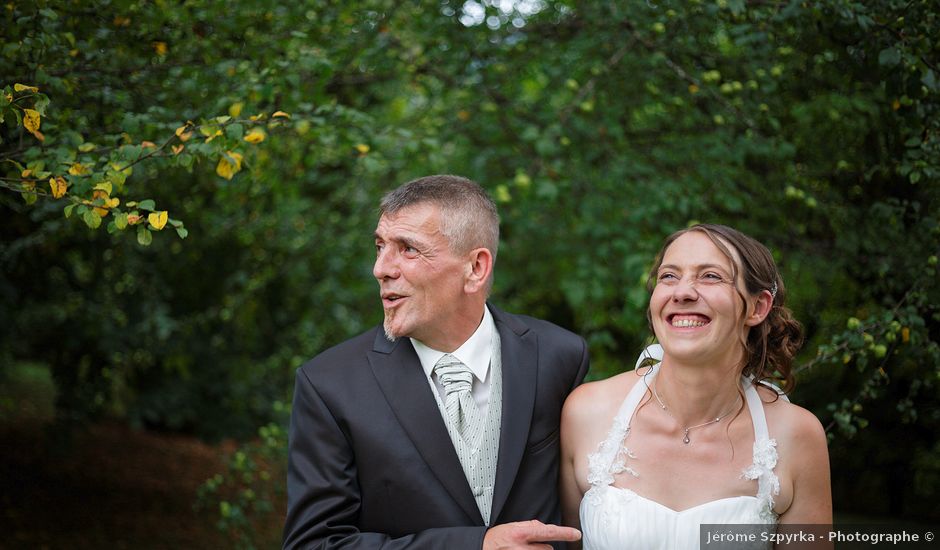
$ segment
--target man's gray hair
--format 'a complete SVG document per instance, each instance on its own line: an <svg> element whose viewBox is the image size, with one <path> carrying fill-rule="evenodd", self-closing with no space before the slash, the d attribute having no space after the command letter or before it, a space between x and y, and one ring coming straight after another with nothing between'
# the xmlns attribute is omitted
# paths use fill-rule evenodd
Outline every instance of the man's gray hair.
<svg viewBox="0 0 940 550"><path fill-rule="evenodd" d="M393 214L404 208L424 203L435 204L441 211L441 231L449 243L453 252L457 254L463 254L482 246L489 250L495 262L499 240L499 218L495 204L480 185L467 178L451 175L433 175L420 178L406 183L385 195L380 204L380 215Z"/></svg>

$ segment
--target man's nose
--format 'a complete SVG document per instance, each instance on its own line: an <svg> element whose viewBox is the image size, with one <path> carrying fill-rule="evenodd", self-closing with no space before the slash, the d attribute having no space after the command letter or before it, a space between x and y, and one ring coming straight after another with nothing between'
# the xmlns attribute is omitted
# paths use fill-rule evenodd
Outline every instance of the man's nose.
<svg viewBox="0 0 940 550"><path fill-rule="evenodd" d="M377 254L373 269L373 274L376 279L380 281L389 278L396 278L400 275L400 271L398 267L397 256L392 247L383 247Z"/></svg>

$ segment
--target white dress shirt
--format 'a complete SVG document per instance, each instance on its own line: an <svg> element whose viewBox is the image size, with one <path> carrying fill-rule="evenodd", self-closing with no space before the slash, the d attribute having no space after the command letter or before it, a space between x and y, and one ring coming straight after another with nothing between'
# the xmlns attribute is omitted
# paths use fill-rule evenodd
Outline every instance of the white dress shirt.
<svg viewBox="0 0 940 550"><path fill-rule="evenodd" d="M471 392L475 402L485 419L488 409L490 390L489 368L493 347L492 339L496 330L495 323L489 309L485 306L482 321L474 333L457 349L450 353L468 367L474 375L473 383ZM413 338L409 338L418 356L429 383L440 405L443 401L445 394L444 389L437 375L433 374L433 368L446 352L436 350Z"/></svg>

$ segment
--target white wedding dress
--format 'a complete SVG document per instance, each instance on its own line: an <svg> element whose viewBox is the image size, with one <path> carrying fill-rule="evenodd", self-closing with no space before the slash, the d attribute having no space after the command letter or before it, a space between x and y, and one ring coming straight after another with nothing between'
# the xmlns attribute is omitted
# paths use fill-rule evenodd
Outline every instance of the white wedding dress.
<svg viewBox="0 0 940 550"><path fill-rule="evenodd" d="M613 486L615 474L630 470L624 463L624 442L633 413L658 370L658 364L645 378L648 384L636 383L624 401L605 440L597 452L589 456L589 482L591 486L581 501L580 514L584 550L671 550L700 548L700 524L776 524L777 516L773 510L773 496L779 492L779 482L773 470L777 463L776 440L770 439L762 402L755 387L745 377L742 382L755 433L753 463L741 473L744 478L758 480L757 495L745 495L709 501L681 511L677 511L625 488Z"/></svg>

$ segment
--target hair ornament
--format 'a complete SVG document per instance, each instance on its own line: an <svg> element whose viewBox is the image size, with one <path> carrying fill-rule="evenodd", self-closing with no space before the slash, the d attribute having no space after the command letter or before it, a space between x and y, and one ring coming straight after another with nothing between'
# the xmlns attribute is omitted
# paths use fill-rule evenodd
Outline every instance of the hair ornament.
<svg viewBox="0 0 940 550"><path fill-rule="evenodd" d="M778 291L778 288L776 280L772 283L771 289L770 287L769 291L772 295L772 299L775 299Z"/></svg>

